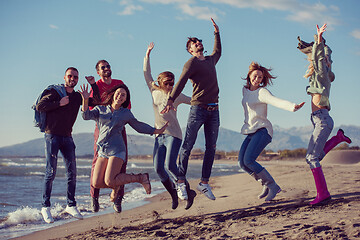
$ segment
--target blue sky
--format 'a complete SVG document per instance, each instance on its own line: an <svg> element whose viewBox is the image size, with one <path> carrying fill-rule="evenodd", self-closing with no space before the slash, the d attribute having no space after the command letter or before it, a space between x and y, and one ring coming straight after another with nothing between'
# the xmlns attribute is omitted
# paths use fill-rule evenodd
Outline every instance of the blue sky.
<svg viewBox="0 0 360 240"><path fill-rule="evenodd" d="M55 83L62 83L65 69L70 66L77 67L80 73L79 84L86 83L85 75L93 75L98 79L94 66L99 59L106 59L111 64L114 78L123 80L130 88L134 115L139 119L152 125L154 120L150 94L146 86L142 70L143 58L149 42L155 42L155 47L151 54L152 69L154 79L160 72L168 70L174 72L177 81L184 63L191 57L185 50L186 37L195 36L203 40L205 49L211 54L213 46L213 27L209 18L214 18L220 29L223 51L217 70L220 92L221 127L239 132L244 120L241 102L243 81L251 61L256 61L265 66L273 68L273 74L278 77L269 89L276 96L298 103L305 101L305 106L300 111L293 113L270 107L268 116L272 123L285 128L306 126L310 125L310 97L304 92L308 81L303 77L308 64L304 55L297 50L297 35L308 41L312 41L316 24L328 23L328 30L324 35L333 52L333 70L336 76L331 92L331 113L336 125L359 125L360 79L358 72L360 65L360 2L356 0L337 1L333 0L157 0L42 0L0 0L0 57L2 117L0 119L0 147L20 143L44 136L32 124L33 116L32 103L47 85ZM74 127L73 133L93 132L94 122L82 120L80 116ZM178 115L181 126L186 126L189 109L187 105L179 105ZM190 80L182 93L191 95L192 86ZM129 134L134 132L128 127Z"/></svg>

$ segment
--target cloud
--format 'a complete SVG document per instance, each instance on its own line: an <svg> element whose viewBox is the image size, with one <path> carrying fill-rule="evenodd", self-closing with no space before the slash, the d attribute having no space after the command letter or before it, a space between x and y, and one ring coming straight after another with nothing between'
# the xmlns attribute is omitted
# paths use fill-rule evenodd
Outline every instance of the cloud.
<svg viewBox="0 0 360 240"><path fill-rule="evenodd" d="M211 18L217 19L217 15L215 11L210 9L211 8L205 7L192 6L188 4L180 4L179 3L178 8L182 10L182 14L183 13L190 16L195 17L198 19L204 20L208 20Z"/></svg>
<svg viewBox="0 0 360 240"><path fill-rule="evenodd" d="M49 27L52 29L57 29L55 30L59 29L58 26L51 24L49 24Z"/></svg>
<svg viewBox="0 0 360 240"><path fill-rule="evenodd" d="M354 37L356 39L360 39L360 29L356 29L354 30L350 33L352 37Z"/></svg>
<svg viewBox="0 0 360 240"><path fill-rule="evenodd" d="M242 9L251 9L259 11L273 10L282 11L288 14L286 18L288 20L301 23L312 23L316 22L323 23L327 23L330 25L338 25L340 21L336 18L339 14L339 8L334 5L327 6L323 4L319 3L310 4L301 2L300 0L238 0L203 0L216 4L223 4Z"/></svg>
<svg viewBox="0 0 360 240"><path fill-rule="evenodd" d="M175 9L180 10L184 17L189 16L203 20L207 20L211 17L216 19L219 13L224 14L216 7L222 5L223 5L241 9L252 9L258 11L281 11L288 15L286 17L287 20L305 24L309 23L313 24L315 22L321 24L326 22L330 26L339 25L340 23L338 17L340 12L339 7L332 5L325 5L319 2L311 3L305 3L300 0L222 0L144 0L121 0L120 5L125 6L124 10L118 13L120 15L131 15L138 11L143 11L144 9L141 4L145 3L150 4L154 4L173 5ZM211 7L207 4L211 2ZM138 4L134 4L135 1Z"/></svg>
<svg viewBox="0 0 360 240"><path fill-rule="evenodd" d="M140 5L135 5L132 0L122 0L120 3L121 6L125 6L125 8L121 11L116 14L121 15L131 15L135 14L136 11L142 11L143 9L144 8Z"/></svg>

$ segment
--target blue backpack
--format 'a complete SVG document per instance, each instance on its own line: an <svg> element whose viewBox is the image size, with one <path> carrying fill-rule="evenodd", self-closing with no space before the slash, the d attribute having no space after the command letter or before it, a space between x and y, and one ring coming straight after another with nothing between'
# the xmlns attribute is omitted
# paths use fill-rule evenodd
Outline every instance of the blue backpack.
<svg viewBox="0 0 360 240"><path fill-rule="evenodd" d="M35 127L39 127L41 132L43 132L45 131L46 123L46 112L41 112L36 109L36 107L40 100L44 95L44 94L47 90L54 89L55 89L60 96L62 98L66 96L67 95L66 90L64 84L58 84L56 85L49 85L39 96L35 102L32 106L32 109L35 111L34 118L33 122Z"/></svg>

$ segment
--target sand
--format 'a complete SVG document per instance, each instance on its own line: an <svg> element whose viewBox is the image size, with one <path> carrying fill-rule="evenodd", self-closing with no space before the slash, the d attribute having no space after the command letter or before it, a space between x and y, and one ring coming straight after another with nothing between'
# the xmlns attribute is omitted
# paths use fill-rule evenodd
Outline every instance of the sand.
<svg viewBox="0 0 360 240"><path fill-rule="evenodd" d="M165 193L153 197L150 204L120 213L115 213L87 218L24 236L17 239L360 239L360 151L331 151L322 162L324 172L332 198L328 203L318 206L311 206L307 203L316 196L315 184L310 169L304 160L284 161L276 160L261 162L273 176L283 190L269 204L256 198L263 187L248 175L244 174L213 178L210 183L213 187L213 191L217 199L213 201L198 193L193 206L188 210L184 210L185 202L181 200L178 209L172 211L169 194ZM191 185L195 187L198 181L192 181Z"/></svg>

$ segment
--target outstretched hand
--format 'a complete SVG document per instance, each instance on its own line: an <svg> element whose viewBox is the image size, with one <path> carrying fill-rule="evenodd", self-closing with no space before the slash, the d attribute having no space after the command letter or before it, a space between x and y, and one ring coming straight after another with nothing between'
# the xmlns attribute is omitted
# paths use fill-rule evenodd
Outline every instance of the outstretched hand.
<svg viewBox="0 0 360 240"><path fill-rule="evenodd" d="M154 47L154 43L152 41L148 46L146 54L146 55L148 58L151 52Z"/></svg>
<svg viewBox="0 0 360 240"><path fill-rule="evenodd" d="M302 108L305 103L306 102L302 102L302 103L295 105L294 110L295 111L300 110L298 109Z"/></svg>
<svg viewBox="0 0 360 240"><path fill-rule="evenodd" d="M165 130L167 127L169 123L170 122L166 122L164 126L160 129L155 129L154 134L162 134Z"/></svg>
<svg viewBox="0 0 360 240"><path fill-rule="evenodd" d="M173 101L169 100L168 100L167 104L164 108L160 113L161 114L168 113L172 108L175 112L176 110L176 109L173 105Z"/></svg>
<svg viewBox="0 0 360 240"><path fill-rule="evenodd" d="M326 22L320 29L318 25L316 25L318 38L318 42L319 44L322 40L322 35L326 30L327 26Z"/></svg>
<svg viewBox="0 0 360 240"><path fill-rule="evenodd" d="M213 24L215 30L213 31L216 33L220 32L219 31L219 27L218 26L213 19L212 17L211 20Z"/></svg>
<svg viewBox="0 0 360 240"><path fill-rule="evenodd" d="M84 85L80 85L80 89L79 92L82 96L84 100L89 99L90 95L90 92L88 91L89 89L88 90L88 85L82 84Z"/></svg>

